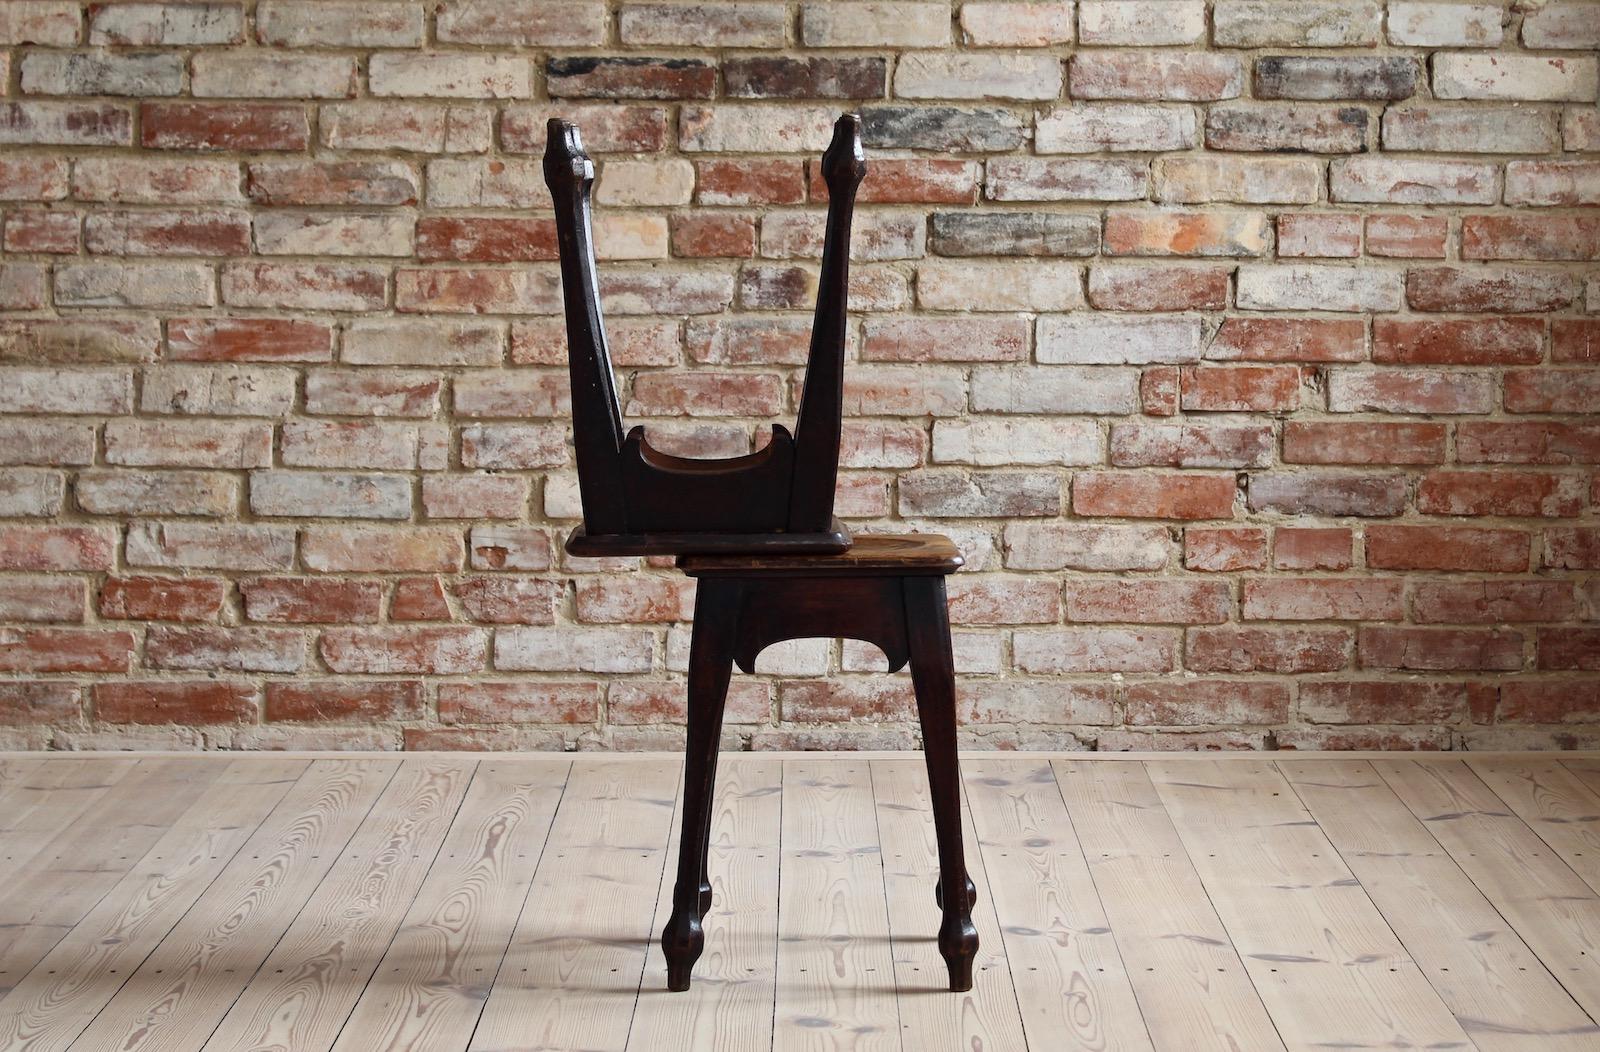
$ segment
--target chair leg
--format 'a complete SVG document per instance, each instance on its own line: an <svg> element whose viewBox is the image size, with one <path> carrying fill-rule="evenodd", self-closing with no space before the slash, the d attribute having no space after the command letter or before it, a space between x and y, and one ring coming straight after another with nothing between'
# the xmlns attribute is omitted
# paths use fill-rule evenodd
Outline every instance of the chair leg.
<svg viewBox="0 0 1600 1052"><path fill-rule="evenodd" d="M956 742L954 671L943 577L904 577L903 584L911 668L923 738L938 849L940 873L939 888L960 886L967 894L949 895L936 892L943 915L937 943L948 967L951 991L971 990L973 964L978 948L978 935L971 919L971 906L976 894L965 869L960 811L961 787Z"/></svg>
<svg viewBox="0 0 1600 1052"><path fill-rule="evenodd" d="M725 700L731 674L732 656L741 588L735 583L702 579L697 590L688 676L687 731L681 837L672 912L660 938L668 969L668 989L678 992L689 989L693 965L703 951L705 938L701 918L710 904L705 862L718 747Z"/></svg>

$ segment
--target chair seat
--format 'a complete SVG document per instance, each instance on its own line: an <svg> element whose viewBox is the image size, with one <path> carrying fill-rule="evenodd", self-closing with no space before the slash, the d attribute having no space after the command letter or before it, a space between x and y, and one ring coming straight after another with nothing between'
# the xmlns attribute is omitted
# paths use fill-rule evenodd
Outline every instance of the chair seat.
<svg viewBox="0 0 1600 1052"><path fill-rule="evenodd" d="M691 577L727 576L748 577L768 575L799 576L912 576L945 575L955 572L965 561L949 537L935 534L907 534L903 535L857 535L848 551L831 554L792 553L772 554L693 554L680 557L677 566Z"/></svg>

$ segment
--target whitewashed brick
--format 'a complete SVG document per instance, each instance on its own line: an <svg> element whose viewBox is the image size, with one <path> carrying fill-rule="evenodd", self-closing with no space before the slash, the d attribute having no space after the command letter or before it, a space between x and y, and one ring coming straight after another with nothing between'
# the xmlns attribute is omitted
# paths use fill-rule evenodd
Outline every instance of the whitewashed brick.
<svg viewBox="0 0 1600 1052"><path fill-rule="evenodd" d="M1049 315L1038 318L1036 355L1040 362L1085 365L1112 365L1199 361L1204 326L1198 317L1129 317L1094 314L1090 315Z"/></svg>

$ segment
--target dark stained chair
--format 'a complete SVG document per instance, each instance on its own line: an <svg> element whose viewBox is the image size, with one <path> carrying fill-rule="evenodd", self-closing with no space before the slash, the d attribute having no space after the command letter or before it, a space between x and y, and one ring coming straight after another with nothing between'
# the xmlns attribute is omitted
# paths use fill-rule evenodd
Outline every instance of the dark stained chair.
<svg viewBox="0 0 1600 1052"><path fill-rule="evenodd" d="M753 455L720 461L673 458L650 448L641 427L624 434L601 318L590 218L593 167L572 124L551 119L544 170L555 204L568 334L575 437L584 521L567 539L567 551L578 556L677 554L679 568L698 581L690 656L683 820L672 912L661 938L671 990L686 990L705 941L703 922L714 895L706 868L719 736L732 667L751 672L759 651L774 643L801 638L855 638L875 644L885 652L892 672L910 664L928 769L941 875L934 894L942 915L937 944L947 964L951 991L970 990L979 937L970 917L976 891L964 868L953 667L944 578L963 562L950 540L936 535L851 537L832 515L841 430L843 362L851 220L856 190L865 173L858 117L841 117L821 166L830 194L819 295L796 435L775 424L771 444ZM943 887L960 887L963 894L943 895Z"/></svg>

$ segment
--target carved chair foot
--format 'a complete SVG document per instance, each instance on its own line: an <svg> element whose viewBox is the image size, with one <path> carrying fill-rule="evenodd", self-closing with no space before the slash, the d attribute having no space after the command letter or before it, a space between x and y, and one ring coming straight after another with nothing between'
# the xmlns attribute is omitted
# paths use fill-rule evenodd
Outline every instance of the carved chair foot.
<svg viewBox="0 0 1600 1052"><path fill-rule="evenodd" d="M970 990L973 984L973 966L979 943L978 934L966 910L958 908L946 911L938 937L939 950L947 965L950 980L949 989L953 992L962 992Z"/></svg>
<svg viewBox="0 0 1600 1052"><path fill-rule="evenodd" d="M698 909L700 917L704 918L709 911L713 903L713 888L708 882L702 882L699 887Z"/></svg>
<svg viewBox="0 0 1600 1052"><path fill-rule="evenodd" d="M965 886L968 910L976 906L977 896L977 890L972 880L968 876L965 880ZM942 878L935 885L935 901L938 908L943 909L943 883Z"/></svg>
<svg viewBox="0 0 1600 1052"><path fill-rule="evenodd" d="M677 992L686 991L690 988L692 969L704 949L705 937L700 918L693 908L687 910L676 906L662 933L661 944L667 963L668 989Z"/></svg>

